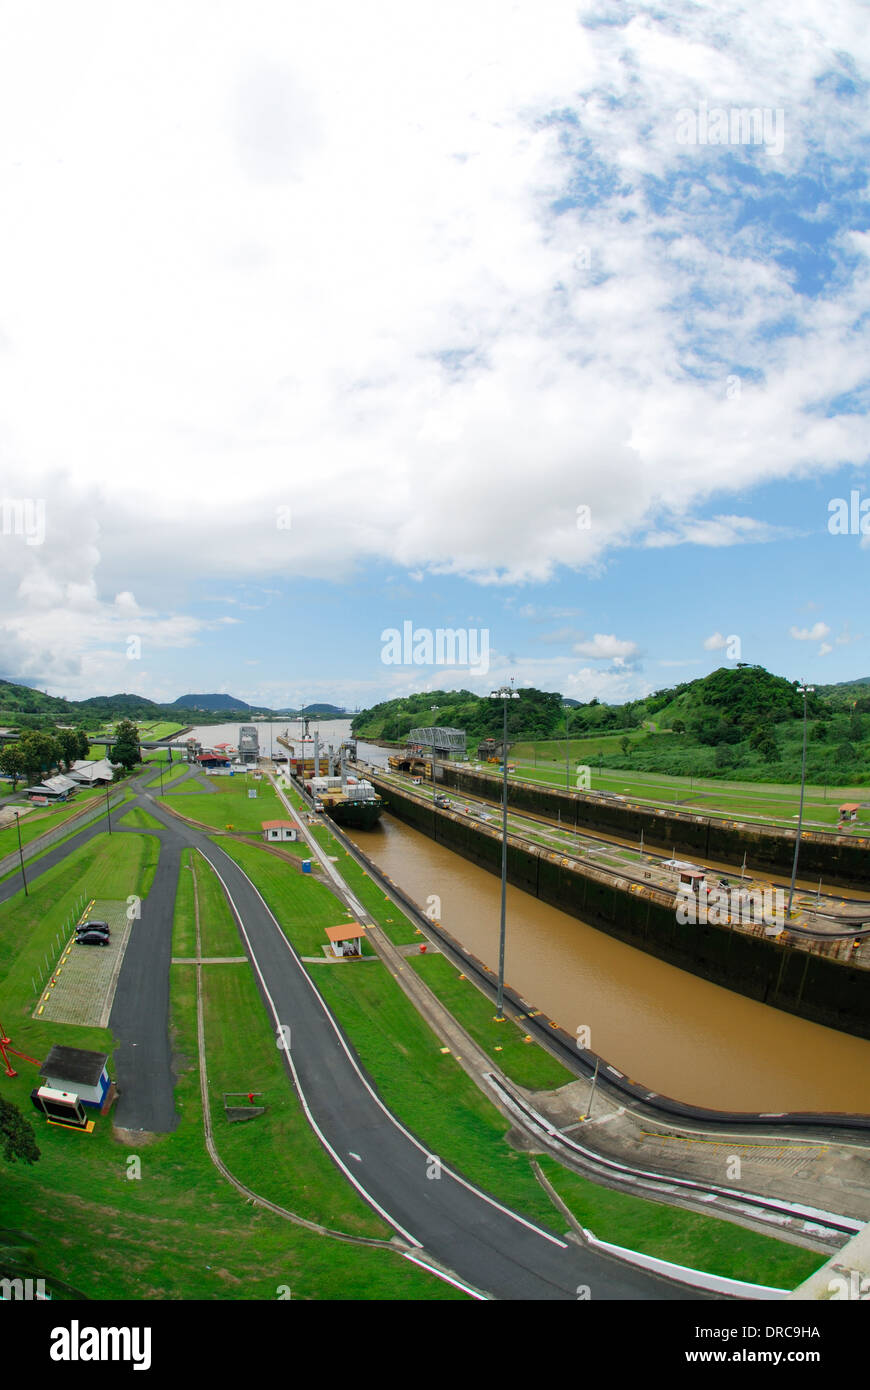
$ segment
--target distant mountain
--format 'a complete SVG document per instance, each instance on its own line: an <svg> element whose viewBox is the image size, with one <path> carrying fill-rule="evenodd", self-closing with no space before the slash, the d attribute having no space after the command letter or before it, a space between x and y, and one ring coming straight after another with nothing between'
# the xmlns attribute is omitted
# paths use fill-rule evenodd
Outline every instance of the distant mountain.
<svg viewBox="0 0 870 1390"><path fill-rule="evenodd" d="M210 712L236 711L251 712L254 707L243 701L230 695L219 693L209 694L187 694L175 700L169 708L193 711L200 710Z"/></svg>
<svg viewBox="0 0 870 1390"><path fill-rule="evenodd" d="M343 707L339 707L328 703L318 703L305 706L297 713L308 717L337 718L345 716L347 712Z"/></svg>
<svg viewBox="0 0 870 1390"><path fill-rule="evenodd" d="M111 696L96 696L76 703L79 709L105 715L108 718L113 718L120 714L126 717L150 716L155 717L165 708L146 697L134 694L121 693Z"/></svg>

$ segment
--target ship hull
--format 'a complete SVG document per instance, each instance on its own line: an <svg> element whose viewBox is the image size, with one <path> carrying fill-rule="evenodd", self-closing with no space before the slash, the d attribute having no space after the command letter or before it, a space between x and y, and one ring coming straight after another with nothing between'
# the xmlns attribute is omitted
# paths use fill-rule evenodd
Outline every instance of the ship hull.
<svg viewBox="0 0 870 1390"><path fill-rule="evenodd" d="M354 829L371 829L380 817L383 807L382 801L372 801L324 803L324 810L339 826Z"/></svg>

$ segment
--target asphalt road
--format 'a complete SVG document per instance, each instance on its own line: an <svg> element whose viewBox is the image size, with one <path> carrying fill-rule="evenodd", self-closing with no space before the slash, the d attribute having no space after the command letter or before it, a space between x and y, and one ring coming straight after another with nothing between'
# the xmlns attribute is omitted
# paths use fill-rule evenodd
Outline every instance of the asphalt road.
<svg viewBox="0 0 870 1390"><path fill-rule="evenodd" d="M467 1281L499 1299L534 1300L614 1299L619 1300L694 1300L697 1293L562 1239L513 1213L442 1165L438 1179L426 1175L434 1170L427 1150L383 1105L303 967L254 886L237 865L211 840L171 817L145 793L140 803L166 827L158 834L162 851L154 883L132 932L117 987L109 1026L121 1042L115 1058L120 1096L114 1122L124 1128L166 1132L176 1126L168 1019L172 922L181 850L186 846L198 847L220 875L242 925L241 935L277 1038L281 1027L290 1027L292 1043L282 1056L312 1124L337 1166L408 1243L419 1247ZM34 878L105 826L98 822L32 865ZM0 886L0 900L6 900L21 884L14 879Z"/></svg>

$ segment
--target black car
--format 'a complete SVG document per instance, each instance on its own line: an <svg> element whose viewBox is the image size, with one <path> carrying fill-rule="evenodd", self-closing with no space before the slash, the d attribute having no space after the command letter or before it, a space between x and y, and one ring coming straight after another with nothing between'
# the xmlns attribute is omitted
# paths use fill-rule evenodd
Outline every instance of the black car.
<svg viewBox="0 0 870 1390"><path fill-rule="evenodd" d="M110 931L110 925L106 920L98 919L82 922L76 928L77 932L89 930L103 930L108 934Z"/></svg>
<svg viewBox="0 0 870 1390"><path fill-rule="evenodd" d="M96 934L101 935L109 940L111 933L108 927L101 924L84 924L76 929L76 939L85 934Z"/></svg>
<svg viewBox="0 0 870 1390"><path fill-rule="evenodd" d="M108 946L110 944L109 937L104 931L98 930L94 931L84 931L76 934L76 944L82 944Z"/></svg>

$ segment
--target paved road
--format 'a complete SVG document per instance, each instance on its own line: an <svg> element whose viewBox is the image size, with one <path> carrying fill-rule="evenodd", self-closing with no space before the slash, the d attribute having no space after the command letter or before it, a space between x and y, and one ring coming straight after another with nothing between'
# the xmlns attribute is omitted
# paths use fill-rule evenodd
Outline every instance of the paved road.
<svg viewBox="0 0 870 1390"><path fill-rule="evenodd" d="M272 1025L291 1028L292 1051L281 1053L315 1128L337 1165L407 1242L418 1245L464 1279L500 1299L573 1300L586 1287L592 1299L679 1300L698 1298L693 1292L559 1238L555 1231L544 1231L506 1209L442 1166L440 1179L426 1177L431 1168L426 1148L386 1110L257 890L229 856L205 836L175 820L145 793L140 802L162 824L160 865L125 956L109 1026L122 1041L115 1058L121 1096L114 1121L124 1128L166 1131L175 1127L168 1020L171 929L181 850L187 845L199 848L219 874L242 923L241 935ZM37 875L99 830L87 829L34 866Z"/></svg>

